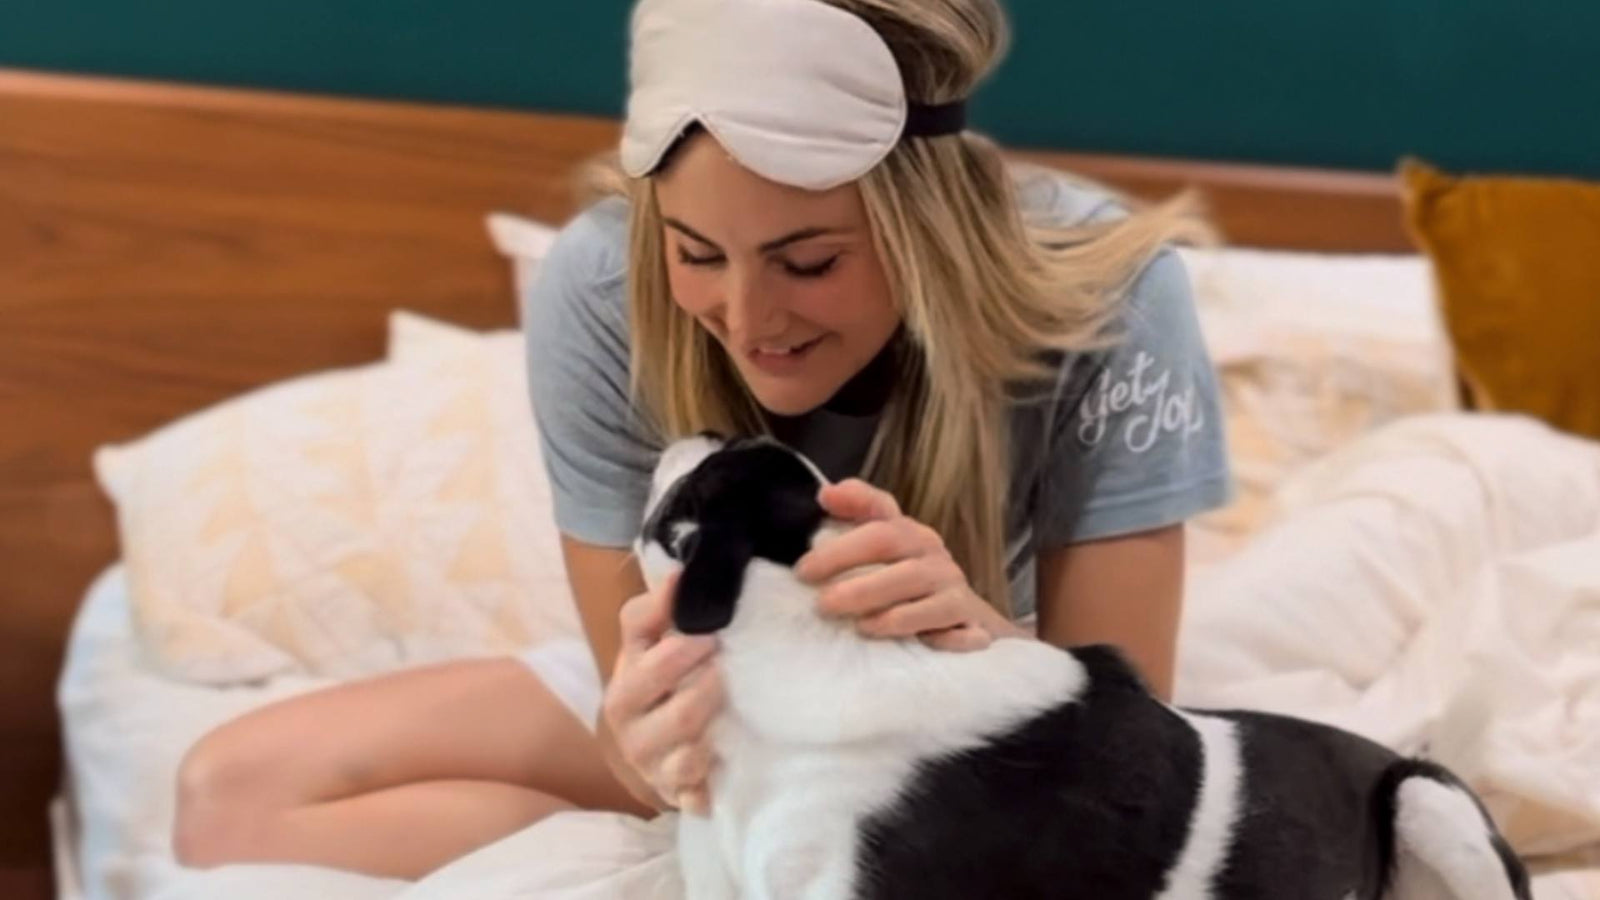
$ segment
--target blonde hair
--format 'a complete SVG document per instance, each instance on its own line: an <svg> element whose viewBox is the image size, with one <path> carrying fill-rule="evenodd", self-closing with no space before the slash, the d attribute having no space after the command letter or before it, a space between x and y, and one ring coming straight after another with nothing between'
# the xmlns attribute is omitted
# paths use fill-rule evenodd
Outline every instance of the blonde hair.
<svg viewBox="0 0 1600 900"><path fill-rule="evenodd" d="M1108 344L1118 301L1141 269L1166 243L1206 236L1189 197L1133 212L1114 223L1083 227L1025 221L1018 200L1021 180L1059 175L1007 164L995 144L970 131L954 136L904 140L859 186L891 292L905 325L900 375L867 458L863 477L894 494L905 513L937 531L979 595L1009 614L1010 587L1005 568L1006 502L1010 489L1010 408L1022 392L1048 392L1056 372L1050 351L1079 352ZM669 290L660 216L650 179L626 180L613 164L591 171L590 188L629 196L632 208L629 292L632 332L632 385L636 400L666 441L709 430L731 434L768 432L765 418L718 343L673 301ZM865 18L885 39L903 71L908 96L919 103L943 103L967 97L1005 54L1009 40L1008 26L996 0L821 0Z"/></svg>

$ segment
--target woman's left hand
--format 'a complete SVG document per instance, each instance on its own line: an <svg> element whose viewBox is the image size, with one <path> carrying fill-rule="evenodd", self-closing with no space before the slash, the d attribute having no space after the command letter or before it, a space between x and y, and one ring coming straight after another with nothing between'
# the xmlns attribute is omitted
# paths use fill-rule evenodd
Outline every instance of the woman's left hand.
<svg viewBox="0 0 1600 900"><path fill-rule="evenodd" d="M875 638L916 637L935 649L955 651L981 651L997 638L1023 636L1023 632L975 593L935 530L903 514L893 496L858 479L825 486L818 500L833 518L856 524L849 532L815 548L796 563L796 575L814 586L824 584L853 569L871 565L883 567L828 584L819 597L819 610L824 616L854 618L861 634Z"/></svg>

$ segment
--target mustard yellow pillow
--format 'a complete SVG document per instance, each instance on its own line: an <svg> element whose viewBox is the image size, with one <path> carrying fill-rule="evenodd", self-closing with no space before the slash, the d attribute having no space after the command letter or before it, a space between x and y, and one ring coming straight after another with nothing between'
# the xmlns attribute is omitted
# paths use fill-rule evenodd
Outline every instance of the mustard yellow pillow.
<svg viewBox="0 0 1600 900"><path fill-rule="evenodd" d="M1600 438L1600 184L1556 179L1452 176L1410 159L1402 167L1408 228L1434 263L1442 311L1461 373L1475 405L1482 410L1530 414L1571 433Z"/></svg>

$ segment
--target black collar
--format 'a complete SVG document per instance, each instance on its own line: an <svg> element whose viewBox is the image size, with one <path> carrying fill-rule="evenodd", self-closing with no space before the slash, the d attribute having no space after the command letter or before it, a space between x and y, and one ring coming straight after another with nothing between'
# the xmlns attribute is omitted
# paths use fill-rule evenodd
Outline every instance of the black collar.
<svg viewBox="0 0 1600 900"><path fill-rule="evenodd" d="M858 417L874 416L882 412L894 390L900 375L900 348L903 332L897 331L874 358L835 393L822 407L828 411L842 415Z"/></svg>
<svg viewBox="0 0 1600 900"><path fill-rule="evenodd" d="M787 443L794 443L814 415L824 411L836 415L857 419L875 417L883 411L900 378L903 330L897 332L874 359L857 373L817 410L795 416L784 416L762 410L775 436Z"/></svg>

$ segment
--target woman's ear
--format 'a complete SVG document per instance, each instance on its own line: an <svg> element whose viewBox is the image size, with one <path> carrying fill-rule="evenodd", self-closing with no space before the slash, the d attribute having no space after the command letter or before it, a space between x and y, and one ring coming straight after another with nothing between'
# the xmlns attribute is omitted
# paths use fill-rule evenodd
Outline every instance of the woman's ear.
<svg viewBox="0 0 1600 900"><path fill-rule="evenodd" d="M732 621L743 585L746 569L753 557L755 548L750 536L733 530L704 527L695 534L684 560L684 568L677 586L673 610L674 625L681 633L694 635L714 633L727 627Z"/></svg>

